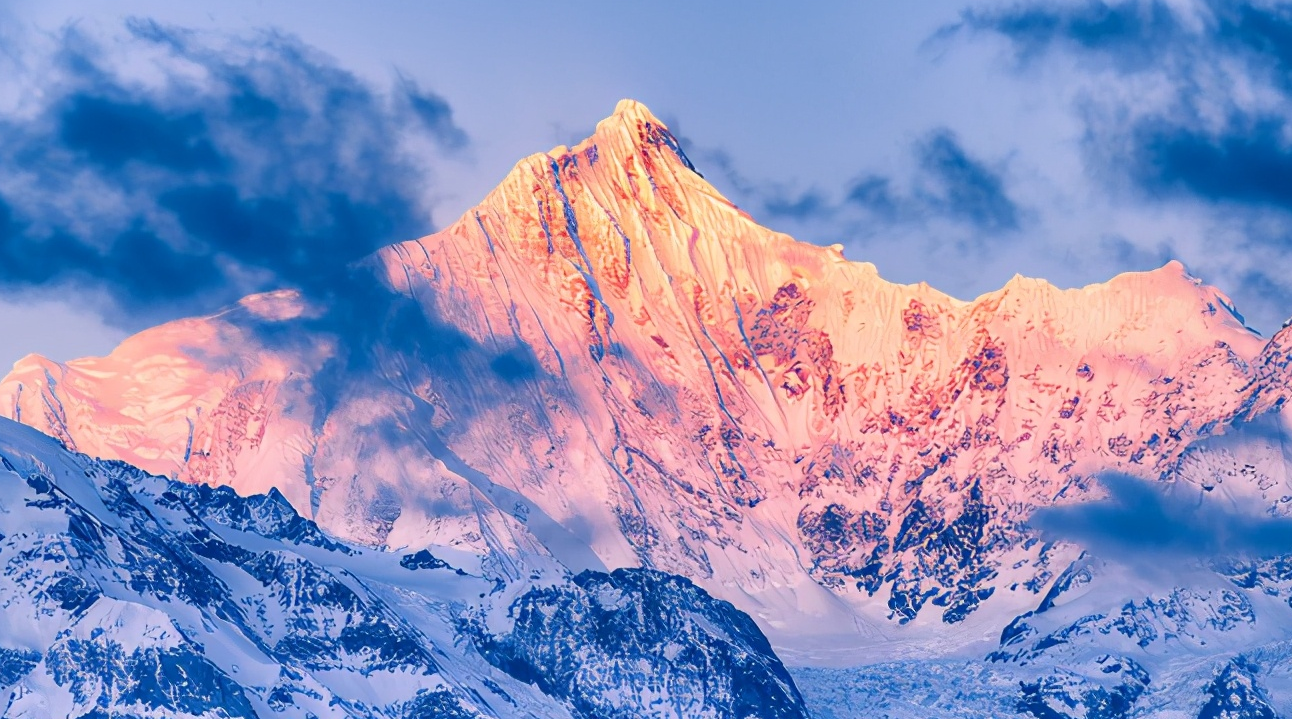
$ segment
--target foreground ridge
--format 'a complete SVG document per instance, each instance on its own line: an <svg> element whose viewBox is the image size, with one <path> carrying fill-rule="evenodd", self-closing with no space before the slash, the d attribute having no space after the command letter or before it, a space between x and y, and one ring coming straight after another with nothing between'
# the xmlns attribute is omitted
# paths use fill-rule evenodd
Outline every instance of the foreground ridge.
<svg viewBox="0 0 1292 719"><path fill-rule="evenodd" d="M570 576L554 566L546 573L535 565L526 581L510 583L478 574L470 554L419 552L402 556L353 547L329 539L276 494L249 496L149 476L126 464L77 456L29 429L0 419L0 603L6 608L0 638L0 713L7 717L104 716L179 717L433 717L448 719L621 716L798 719L807 717L796 687L751 619L680 578L640 568ZM657 611L645 617L632 610L632 602L646 603Z"/></svg>

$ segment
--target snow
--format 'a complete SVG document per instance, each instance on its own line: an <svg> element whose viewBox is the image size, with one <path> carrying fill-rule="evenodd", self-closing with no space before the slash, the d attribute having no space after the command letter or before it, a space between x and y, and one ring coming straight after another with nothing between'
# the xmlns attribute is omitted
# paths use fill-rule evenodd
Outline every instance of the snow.
<svg viewBox="0 0 1292 719"><path fill-rule="evenodd" d="M0 607L0 715L20 717L79 716L97 711L143 717L355 716L526 719L541 717L593 719L606 711L665 718L747 715L751 695L779 700L756 718L804 719L806 712L765 641L735 609L668 575L570 574L564 566L543 555L524 556L523 580L474 575L424 554L401 555L335 543L273 494L241 498L226 490L194 487L74 453L30 428L0 419ZM583 592L580 583L604 583L590 592L619 614L612 631L594 618L573 616L569 604L538 604L542 632L522 631L518 601ZM534 656L570 651L603 668L593 677L570 679L542 662L522 671L499 659L504 648ZM666 624L637 610L640 601L671 607ZM624 645L614 632L631 633L636 641ZM655 681L667 672L670 689ZM583 640L589 631L605 641Z"/></svg>
<svg viewBox="0 0 1292 719"><path fill-rule="evenodd" d="M0 411L95 457L118 459L188 483L231 487L245 496L276 490L333 536L370 547L409 553L424 548L468 574L511 583L498 595L514 600L519 583L559 583L567 572L646 566L687 577L755 618L787 662L844 669L883 662L980 662L1015 618L1035 609L1082 548L1040 541L1025 525L1035 508L1100 498L1099 475L1112 471L1212 492L1237 507L1292 514L1287 401L1292 383L1292 327L1266 341L1243 326L1225 295L1189 276L1179 262L1072 290L1022 276L971 301L882 279L874 266L760 227L695 173L664 126L640 103L624 102L581 143L524 158L478 206L439 233L385 248L353 267L354 304L328 304L285 292L254 296L216 315L173 322L132 336L108 356L61 363L28 356L0 384ZM375 551L335 558L325 549L299 546L291 551L329 568L358 592L373 581L466 600L495 591L442 569L411 573ZM1228 606L1219 589L1233 582L1206 569L1193 584L1149 586L1102 564L1094 611L1112 616L1118 601ZM1251 631L1211 636L1199 628L1207 656L1251 648ZM1284 620L1257 591L1247 589L1260 633ZM98 516L95 493L69 475L66 491ZM482 621L490 632L506 630L508 604L498 601ZM254 535L216 527L219 537L267 552ZM1057 631L1077 620L1061 606L1045 617ZM1070 677L1047 686L1053 693L1090 689ZM1270 569L1268 586L1281 593L1289 582ZM1153 675L1177 669L1146 663ZM1063 661L1095 661L1081 651Z"/></svg>

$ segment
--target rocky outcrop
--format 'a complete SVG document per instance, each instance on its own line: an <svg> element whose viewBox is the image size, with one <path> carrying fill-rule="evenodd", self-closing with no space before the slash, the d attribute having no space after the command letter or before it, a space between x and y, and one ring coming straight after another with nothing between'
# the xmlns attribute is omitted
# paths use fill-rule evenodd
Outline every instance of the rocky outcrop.
<svg viewBox="0 0 1292 719"><path fill-rule="evenodd" d="M794 683L754 621L728 603L714 599L685 578L645 569L619 569L610 574L584 571L565 584L529 590L505 607L510 624L503 634L493 634L482 621L469 625L484 656L495 666L522 681L533 682L549 694L569 701L578 716L587 719L653 716L771 719L806 719L807 714Z"/></svg>
<svg viewBox="0 0 1292 719"><path fill-rule="evenodd" d="M124 463L97 461L71 453L29 428L0 419L0 607L0 715L16 717L341 717L483 719L585 716L684 717L806 717L796 687L752 621L730 605L713 600L685 580L665 575L547 575L541 589L472 575L422 552L404 557L335 543L276 495L239 497L230 490L195 487L146 474ZM626 592L618 614L536 625L532 613L521 613L502 635L463 635L460 630L494 594L521 595L520 607L531 607L533 597L578 596L609 613L608 592L620 584ZM595 680L570 679L564 669L531 662L529 673L499 671L540 656L578 657ZM517 652L509 665L499 660L508 651Z"/></svg>

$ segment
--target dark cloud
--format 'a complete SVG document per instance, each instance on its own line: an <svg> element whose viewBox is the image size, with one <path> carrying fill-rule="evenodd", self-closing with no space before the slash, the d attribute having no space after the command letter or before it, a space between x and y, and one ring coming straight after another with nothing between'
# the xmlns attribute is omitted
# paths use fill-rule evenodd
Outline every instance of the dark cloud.
<svg viewBox="0 0 1292 719"><path fill-rule="evenodd" d="M797 221L819 221L832 219L838 208L827 193L815 188L800 191L775 182L758 181L743 174L729 153L721 149L699 145L680 131L678 120L670 118L668 125L684 154L694 162L697 173L712 183L732 201L756 217L764 219L786 218Z"/></svg>
<svg viewBox="0 0 1292 719"><path fill-rule="evenodd" d="M806 218L827 215L833 211L830 201L821 193L813 190L796 195L784 194L768 194L765 198L763 204L765 211L772 215L799 218Z"/></svg>
<svg viewBox="0 0 1292 719"><path fill-rule="evenodd" d="M929 133L913 146L911 156L915 171L910 187L904 191L897 189L894 179L878 174L866 174L839 192L828 192L818 188L794 190L773 183L757 182L741 174L726 152L696 146L682 135L679 140L688 156L694 157L701 169L711 172L711 180L756 216L822 222L846 218L848 211L860 209L872 219L888 223L918 224L937 219L954 221L976 231L996 232L1017 229L1020 223L1020 209L1008 194L1003 176L983 161L970 155L953 132L942 127Z"/></svg>
<svg viewBox="0 0 1292 719"><path fill-rule="evenodd" d="M421 90L411 79L401 77L399 87L405 101L412 113L423 126L443 146L453 150L464 148L468 143L468 138L465 132L454 123L451 106L445 99L431 92Z"/></svg>
<svg viewBox="0 0 1292 719"><path fill-rule="evenodd" d="M1063 51L1103 62L1125 75L1150 74L1160 79L1163 97L1153 100L1110 93L1121 106L1106 107L1104 112L1088 112L1089 143L1096 153L1108 148L1118 148L1106 162L1152 196L1180 193L1208 201L1273 206L1292 212L1292 148L1288 116L1275 107L1258 107L1238 95L1266 89L1292 99L1292 8L1246 2L1204 3L1196 17L1186 18L1160 0L1112 3L1088 0L1076 3L1032 2L1000 10L966 12L961 27L996 32L1011 40L1023 58L1034 59L1046 53Z"/></svg>
<svg viewBox="0 0 1292 719"><path fill-rule="evenodd" d="M1109 559L1135 560L1147 557L1174 557L1208 559L1240 557L1261 558L1292 553L1292 519L1241 511L1195 485L1181 482L1155 483L1116 473L1102 475L1099 481L1109 494L1106 499L1035 510L1029 522L1047 538L1074 541Z"/></svg>
<svg viewBox="0 0 1292 719"><path fill-rule="evenodd" d="M1237 117L1232 119L1224 131L1215 133L1159 121L1144 121L1135 128L1137 155L1132 169L1139 184L1152 191L1186 193L1209 200L1273 206L1292 211L1292 146L1286 139L1291 129L1281 118L1251 118Z"/></svg>
<svg viewBox="0 0 1292 719"><path fill-rule="evenodd" d="M1236 3L1232 5L1216 5L1220 20L1216 35L1222 42L1247 53L1254 64L1263 65L1285 89L1292 89L1292 9L1286 5L1259 6L1251 3Z"/></svg>
<svg viewBox="0 0 1292 719"><path fill-rule="evenodd" d="M419 236L433 229L423 198L428 180L425 169L415 164L404 143L420 137L445 150L459 150L468 143L445 100L400 77L388 91L373 87L293 38L268 31L249 38L216 38L145 22L131 22L124 50L110 50L73 29L65 31L45 81L40 107L0 121L0 283L12 289L75 287L100 292L110 300L106 318L133 326L213 308L254 291L290 287L319 292L342 267L385 244ZM135 79L114 70L118 51L141 57L157 56L161 78Z"/></svg>
<svg viewBox="0 0 1292 719"><path fill-rule="evenodd" d="M932 190L924 194L922 199L929 207L939 209L947 216L963 220L983 230L1008 230L1018 228L1018 208L1006 194L1001 176L967 154L953 133L943 129L931 133L918 147L919 165L932 182Z"/></svg>
<svg viewBox="0 0 1292 719"><path fill-rule="evenodd" d="M1194 81L1202 74L1214 70L1219 59L1237 61L1247 78L1292 92L1292 7L1284 3L1209 0L1193 6L1189 15L1161 0L1110 2L1095 0L1062 3L1043 0L1021 3L1002 9L965 11L960 22L943 32L964 30L995 32L1011 40L1022 61L1031 62L1051 52L1065 52L1103 63L1125 73L1166 73L1186 90L1199 91L1204 88ZM1231 86L1217 89L1233 92L1241 88Z"/></svg>
<svg viewBox="0 0 1292 719"><path fill-rule="evenodd" d="M845 195L845 203L865 210L872 218L892 223L924 223L933 219L952 220L980 232L997 233L1019 229L1021 209L1008 194L1002 174L968 153L954 133L943 127L926 134L913 148L916 172L908 189L900 190L893 179L877 174L864 175L853 183Z"/></svg>
<svg viewBox="0 0 1292 719"><path fill-rule="evenodd" d="M1021 60L1029 61L1059 46L1095 53L1118 64L1124 69L1151 68L1162 61L1161 48L1176 43L1185 32L1177 16L1164 4L1157 2L1105 2L1099 0L1074 3L1038 2L1017 4L1007 8L987 10L966 10L957 29L990 30L1004 35L1014 42Z"/></svg>
<svg viewBox="0 0 1292 719"><path fill-rule="evenodd" d="M204 117L200 113L170 114L150 104L76 93L65 98L52 125L57 128L57 139L67 149L104 170L119 172L129 161L182 173L220 171L226 163L212 144Z"/></svg>
<svg viewBox="0 0 1292 719"><path fill-rule="evenodd" d="M1092 248L1097 254L1109 258L1118 266L1130 271L1148 271L1162 267L1172 259L1178 256L1178 252L1168 244L1162 244L1149 248L1133 243L1123 236L1109 235L1099 239Z"/></svg>
<svg viewBox="0 0 1292 719"><path fill-rule="evenodd" d="M319 284L299 313L287 313L286 319L238 305L220 318L252 343L229 343L239 351L264 349L284 355L301 357L304 365L320 362L310 381L315 421L323 422L335 407L355 397L392 389L408 397L418 396L419 387L432 386L461 420L498 401L520 403L533 402L535 396L521 390L526 386L551 380L530 346L515 336L476 338L459 328L460 319L439 304L433 293L401 293L384 284L375 262L361 262ZM236 356L202 357L221 363L238 361ZM292 305L300 303L300 298L287 298ZM561 390L548 386L547 395Z"/></svg>
<svg viewBox="0 0 1292 719"><path fill-rule="evenodd" d="M495 355L489 362L490 368L497 377L513 385L534 378L540 374L540 366L532 348L527 345L519 345L509 350Z"/></svg>
<svg viewBox="0 0 1292 719"><path fill-rule="evenodd" d="M760 206L764 203L762 199L768 192L764 186L740 172L733 158L725 150L699 145L679 130L674 119L667 125L685 154L696 163L697 173L717 186L739 204L751 200Z"/></svg>
<svg viewBox="0 0 1292 719"><path fill-rule="evenodd" d="M1265 267L1250 268L1240 275L1238 281L1246 291L1260 297L1265 297L1282 310L1282 317L1286 318L1279 324L1272 327L1276 331L1292 322L1292 290L1282 282L1279 272L1269 272ZM1229 310L1242 323L1247 324L1247 319L1232 306ZM1292 237L1285 237L1284 244L1292 248ZM1275 261L1275 266L1281 266L1280 258Z"/></svg>
<svg viewBox="0 0 1292 719"><path fill-rule="evenodd" d="M873 213L886 218L895 218L899 208L899 201L896 197L892 188L892 182L889 178L877 175L867 175L854 182L845 197L846 201L859 206Z"/></svg>

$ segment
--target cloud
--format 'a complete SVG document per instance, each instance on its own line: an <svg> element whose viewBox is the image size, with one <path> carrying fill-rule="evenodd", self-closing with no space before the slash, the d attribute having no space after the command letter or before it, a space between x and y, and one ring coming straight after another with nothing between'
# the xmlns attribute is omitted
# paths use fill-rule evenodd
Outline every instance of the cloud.
<svg viewBox="0 0 1292 719"><path fill-rule="evenodd" d="M1021 76L1069 87L1074 109L1084 128L1081 143L1086 175L1113 203L1138 204L1139 211L1197 216L1198 234L1182 259L1212 282L1223 283L1264 328L1276 327L1292 308L1292 277L1280 269L1292 263L1292 64L1292 6L1251 1L1172 3L1160 0L1054 2L1037 0L996 8L967 10L943 35L994 36L1004 38L1013 52Z"/></svg>
<svg viewBox="0 0 1292 719"><path fill-rule="evenodd" d="M444 147L455 150L462 149L468 145L469 139L466 133L454 123L451 106L445 99L431 92L421 90L412 80L400 76L399 89L408 108L427 131Z"/></svg>
<svg viewBox="0 0 1292 719"><path fill-rule="evenodd" d="M1292 518L1270 516L1225 505L1217 497L1186 483L1154 483L1117 473L1106 473L1098 479L1108 493L1108 498L1088 502L1038 509L1031 515L1030 524L1049 539L1074 541L1110 559L1134 560L1147 557L1201 559L1232 558L1262 558L1292 553Z"/></svg>
<svg viewBox="0 0 1292 719"><path fill-rule="evenodd" d="M1222 130L1242 121L1249 130L1275 115L1286 118L1292 85L1292 6L1251 1L1170 3L1163 0L1084 0L1062 3L1039 0L999 9L966 11L959 22L943 32L997 33L1011 43L1022 66L1035 65L1048 56L1075 57L1095 69L1112 71L1101 80L1116 76L1149 78L1167 92L1127 98L1143 105L1145 111L1128 113L1124 119L1132 125L1140 119L1173 120L1181 126Z"/></svg>
<svg viewBox="0 0 1292 719"><path fill-rule="evenodd" d="M270 31L232 39L136 21L126 24L124 43L106 44L71 27L62 33L38 80L43 87L35 106L11 109L0 121L0 284L12 290L45 291L70 287L106 296L105 317L134 326L214 308L251 292L278 288L321 289L347 264L386 244L419 236L433 229L424 199L430 178L409 148L418 142L451 153L468 145L447 101L400 77L387 89L372 86L294 38Z"/></svg>
<svg viewBox="0 0 1292 719"><path fill-rule="evenodd" d="M855 181L845 195L845 201L859 206L871 212L884 217L892 218L896 216L900 200L895 195L892 187L893 183L891 179L877 174L869 174Z"/></svg>
<svg viewBox="0 0 1292 719"><path fill-rule="evenodd" d="M799 194L768 194L763 201L763 207L769 215L799 218L807 218L821 216L828 216L833 210L828 199L820 191L810 190Z"/></svg>
<svg viewBox="0 0 1292 719"><path fill-rule="evenodd" d="M955 133L946 128L938 128L924 135L911 149L916 170L907 189L901 190L894 179L880 174L865 174L851 184L844 197L845 203L864 210L870 218L893 224L926 224L933 220L951 221L980 234L992 234L999 240L1001 234L1020 228L1022 209L1008 194L1003 173L969 154Z"/></svg>
<svg viewBox="0 0 1292 719"><path fill-rule="evenodd" d="M756 214L802 219L831 217L835 209L827 196L819 190L796 191L781 184L753 179L741 172L734 158L726 150L699 145L681 132L677 120L670 120L669 128L686 155L695 163L698 172L716 185L737 204Z"/></svg>
<svg viewBox="0 0 1292 719"><path fill-rule="evenodd" d="M927 207L937 209L947 216L963 220L981 229L994 231L1016 229L1019 225L1017 205L1006 194L1002 177L965 151L954 134L947 129L939 129L929 134L918 146L919 165L932 184L932 190L920 192L920 198Z"/></svg>
<svg viewBox="0 0 1292 719"><path fill-rule="evenodd" d="M1161 244L1155 247L1145 247L1131 242L1123 236L1111 235L1100 238L1095 245L1100 255L1109 258L1121 267L1154 269L1161 267L1179 254L1168 244Z"/></svg>
<svg viewBox="0 0 1292 719"><path fill-rule="evenodd" d="M988 10L970 9L964 12L961 22L951 29L991 30L1013 40L1020 60L1025 62L1034 60L1057 46L1099 55L1115 62L1124 70L1151 68L1161 61L1160 48L1174 45L1183 37L1184 30L1177 15L1161 2L1105 2L1101 0L1089 0L1075 3L1035 2Z"/></svg>
<svg viewBox="0 0 1292 719"><path fill-rule="evenodd" d="M1231 119L1223 132L1211 133L1188 127L1161 122L1144 121L1135 128L1137 154L1131 169L1137 182L1150 191L1184 193L1211 201L1266 206L1292 211L1292 146L1286 138L1292 137L1292 130L1282 118L1251 118L1239 116Z"/></svg>
<svg viewBox="0 0 1292 719"><path fill-rule="evenodd" d="M909 186L903 190L893 178L877 173L864 174L848 186L829 191L818 188L798 190L774 183L754 181L741 173L730 156L722 151L697 146L684 137L678 138L688 155L694 158L701 170L713 172L714 180L740 204L758 217L813 222L847 223L860 209L869 219L894 224L922 224L937 220L953 222L977 232L1000 232L1019 228L1021 209L1008 194L1004 175L980 159L973 157L963 146L956 134L943 127L928 133L909 149L914 173Z"/></svg>

